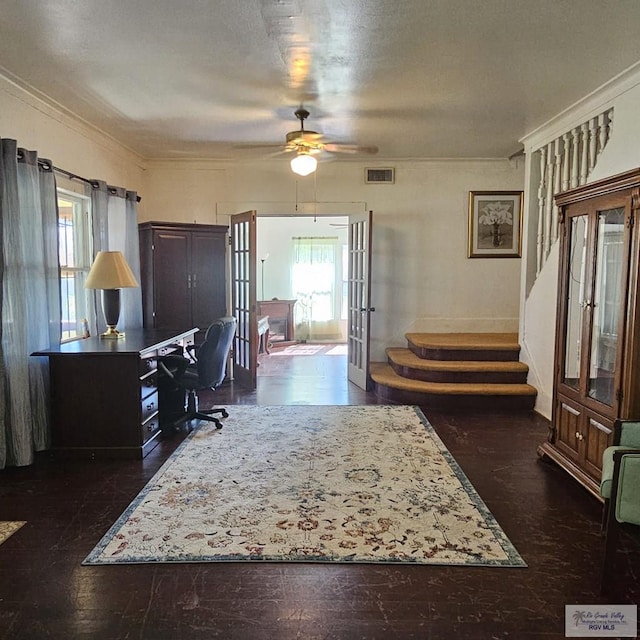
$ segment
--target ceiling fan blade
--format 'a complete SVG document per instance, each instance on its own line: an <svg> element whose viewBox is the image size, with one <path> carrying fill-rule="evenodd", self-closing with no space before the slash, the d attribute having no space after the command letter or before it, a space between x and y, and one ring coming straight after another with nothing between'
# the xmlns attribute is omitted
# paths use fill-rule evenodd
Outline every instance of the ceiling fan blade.
<svg viewBox="0 0 640 640"><path fill-rule="evenodd" d="M351 144L329 143L325 143L322 150L334 153L368 154L376 154L378 151L378 147L374 145L367 146Z"/></svg>

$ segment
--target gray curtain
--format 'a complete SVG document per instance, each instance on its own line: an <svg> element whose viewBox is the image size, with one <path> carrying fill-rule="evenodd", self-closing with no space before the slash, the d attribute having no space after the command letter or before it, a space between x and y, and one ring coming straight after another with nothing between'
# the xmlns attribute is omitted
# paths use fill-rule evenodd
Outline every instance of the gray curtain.
<svg viewBox="0 0 640 640"><path fill-rule="evenodd" d="M19 149L15 140L0 138L0 241L2 248L0 310L0 468L32 464L35 451L46 449L50 442L48 364L46 358L31 357L31 353L59 343L61 322L57 233L57 201L55 180L50 161L38 159L36 152Z"/></svg>
<svg viewBox="0 0 640 640"><path fill-rule="evenodd" d="M139 240L137 206L138 198L137 191L126 191L125 202L125 237L123 253L140 286L136 288L124 289L122 293L122 301L123 327L131 329L142 328L143 323L142 299Z"/></svg>
<svg viewBox="0 0 640 640"><path fill-rule="evenodd" d="M138 198L136 192L108 185L105 181L94 180L92 192L92 228L94 255L100 250L116 250L122 252L136 278L140 284L140 265L138 231L137 202ZM121 290L121 312L118 327L123 330L141 328L143 323L141 287ZM90 324L94 329L94 335L104 332L106 327L101 307L101 292L96 290L94 298L94 311L91 315Z"/></svg>
<svg viewBox="0 0 640 640"><path fill-rule="evenodd" d="M108 201L109 197L107 184L103 181L96 180L92 181L91 200L91 210L93 253L94 258L98 251L109 250L108 229ZM106 325L102 311L101 300L101 291L95 290L93 293L93 301L88 318L91 335L98 335L102 333L106 330Z"/></svg>

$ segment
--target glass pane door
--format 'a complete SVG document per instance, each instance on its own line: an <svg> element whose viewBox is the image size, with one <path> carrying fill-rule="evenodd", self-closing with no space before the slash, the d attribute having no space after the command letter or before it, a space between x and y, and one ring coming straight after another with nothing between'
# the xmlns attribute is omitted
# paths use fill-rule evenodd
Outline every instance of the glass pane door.
<svg viewBox="0 0 640 640"><path fill-rule="evenodd" d="M590 342L589 375L588 396L612 407L614 400L614 388L621 304L623 285L624 207L599 212L597 220L597 246L594 283L594 293L590 302L592 316Z"/></svg>
<svg viewBox="0 0 640 640"><path fill-rule="evenodd" d="M580 384L580 367L582 348L583 322L583 313L586 307L586 287L588 220L587 214L570 218L570 237L568 267L569 266L567 289L566 335L563 382L578 391Z"/></svg>

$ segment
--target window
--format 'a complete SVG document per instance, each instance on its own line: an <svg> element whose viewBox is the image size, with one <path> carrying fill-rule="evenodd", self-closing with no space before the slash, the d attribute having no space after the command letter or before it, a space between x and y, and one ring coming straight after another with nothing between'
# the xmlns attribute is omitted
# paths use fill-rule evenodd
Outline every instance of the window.
<svg viewBox="0 0 640 640"><path fill-rule="evenodd" d="M83 287L90 268L91 258L90 213L90 199L85 196L58 188L58 230L62 324L62 342L83 337L82 321L88 317L89 301L91 292Z"/></svg>
<svg viewBox="0 0 640 640"><path fill-rule="evenodd" d="M346 281L345 257L347 256L346 245L342 245L337 237L293 237L293 256L291 269L292 293L297 302L294 311L296 339L303 340L323 340L341 341L345 339L346 319L346 293L348 285Z"/></svg>

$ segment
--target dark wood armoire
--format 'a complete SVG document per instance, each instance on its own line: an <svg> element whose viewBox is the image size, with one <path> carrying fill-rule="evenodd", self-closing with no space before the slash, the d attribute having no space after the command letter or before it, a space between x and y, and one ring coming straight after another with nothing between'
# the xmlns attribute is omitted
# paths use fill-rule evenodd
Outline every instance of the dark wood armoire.
<svg viewBox="0 0 640 640"><path fill-rule="evenodd" d="M140 251L144 326L148 328L179 331L195 327L205 330L214 319L227 315L227 263L228 227L219 225L190 224L157 222L147 222L139 224Z"/></svg>

